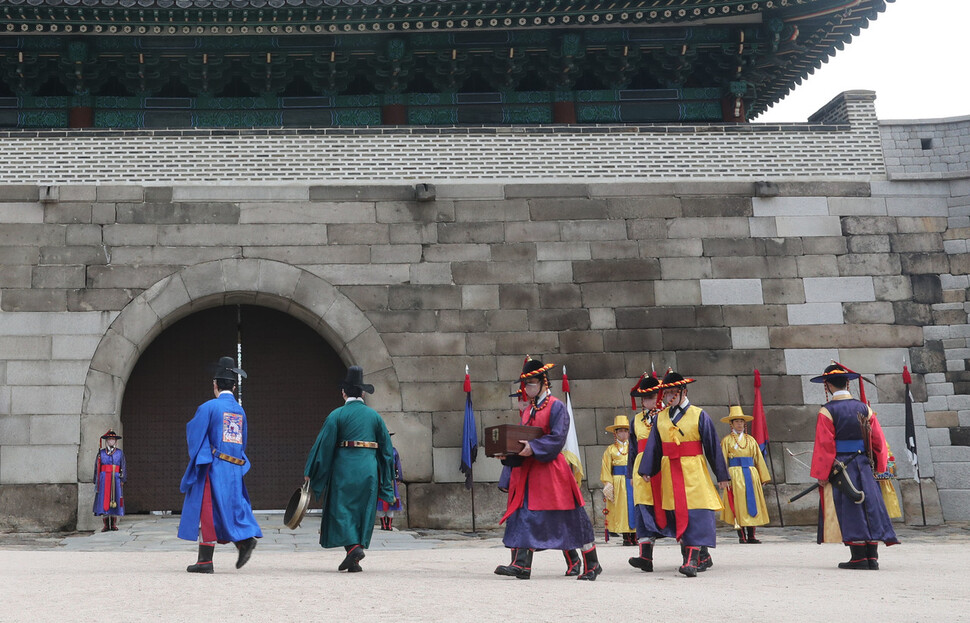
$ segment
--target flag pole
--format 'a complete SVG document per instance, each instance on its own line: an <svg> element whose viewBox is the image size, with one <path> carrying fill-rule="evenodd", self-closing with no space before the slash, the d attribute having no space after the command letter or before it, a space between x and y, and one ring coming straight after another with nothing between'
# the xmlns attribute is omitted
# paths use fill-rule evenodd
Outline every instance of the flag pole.
<svg viewBox="0 0 970 623"><path fill-rule="evenodd" d="M913 420L912 415L912 395L910 389L911 378L909 374L905 358L903 360L903 368L904 372L903 379L906 392L906 396L904 396L904 400L909 403L907 418ZM927 526L921 476L918 458L915 463L916 476L920 498L921 513L923 525ZM916 440L915 422L913 421L913 453L915 454L917 449ZM908 454L909 452L908 444L906 444ZM906 382L908 378L910 382Z"/></svg>
<svg viewBox="0 0 970 623"><path fill-rule="evenodd" d="M771 474L773 487L776 500L776 505L778 509L778 514L781 527L785 527L784 518L782 511L778 489L779 484L776 482L773 467L773 461L771 453L771 446L769 441L766 445L768 456L768 463Z"/></svg>
<svg viewBox="0 0 970 623"><path fill-rule="evenodd" d="M471 493L472 532L473 533L477 533L476 525L476 521L474 486L474 480L470 489ZM473 466L472 466L469 473L471 478L473 479Z"/></svg>

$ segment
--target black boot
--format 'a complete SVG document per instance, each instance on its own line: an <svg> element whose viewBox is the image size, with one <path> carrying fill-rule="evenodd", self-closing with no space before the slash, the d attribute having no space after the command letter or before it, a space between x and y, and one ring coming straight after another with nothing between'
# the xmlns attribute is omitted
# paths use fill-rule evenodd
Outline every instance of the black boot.
<svg viewBox="0 0 970 623"><path fill-rule="evenodd" d="M214 573L213 562L214 545L210 545L200 544L197 563L187 566L187 572L194 573L199 573L210 574Z"/></svg>
<svg viewBox="0 0 970 623"><path fill-rule="evenodd" d="M684 554L684 564L679 568L679 572L688 577L696 577L698 572L700 548L693 546L682 546Z"/></svg>
<svg viewBox="0 0 970 623"><path fill-rule="evenodd" d="M563 550L564 557L566 558L567 569L564 575L567 576L578 576L581 571L581 558L579 552L576 550Z"/></svg>
<svg viewBox="0 0 970 623"><path fill-rule="evenodd" d="M380 522L381 528L379 528L383 531L387 531L387 518L385 517L380 517Z"/></svg>
<svg viewBox="0 0 970 623"><path fill-rule="evenodd" d="M745 531L743 528L740 528L736 530L739 538L739 543L744 544L747 542Z"/></svg>
<svg viewBox="0 0 970 623"><path fill-rule="evenodd" d="M631 533L623 533L623 546L633 546L637 544L635 534Z"/></svg>
<svg viewBox="0 0 970 623"><path fill-rule="evenodd" d="M598 575L602 573L603 567L599 564L595 544L590 549L582 552L584 564L584 572L578 576L577 580L584 580L595 581Z"/></svg>
<svg viewBox="0 0 970 623"><path fill-rule="evenodd" d="M386 519L387 531L392 531L392 527L393 517L389 516Z"/></svg>
<svg viewBox="0 0 970 623"><path fill-rule="evenodd" d="M363 547L359 544L357 544L350 546L345 546L346 554L345 558L338 567L338 571L343 571L358 572L362 570L360 567L359 563L365 556Z"/></svg>
<svg viewBox="0 0 970 623"><path fill-rule="evenodd" d="M869 569L869 561L867 551L867 547L865 544L859 545L855 545L849 544L850 554L850 560L847 562L837 564L840 569Z"/></svg>
<svg viewBox="0 0 970 623"><path fill-rule="evenodd" d="M866 543L866 553L868 560L868 568L871 570L879 570L878 555L878 542Z"/></svg>
<svg viewBox="0 0 970 623"><path fill-rule="evenodd" d="M713 566L713 562L708 550L708 546L701 546L698 558L698 566L697 571L701 572L705 571Z"/></svg>
<svg viewBox="0 0 970 623"><path fill-rule="evenodd" d="M110 519L110 528L113 532L118 530L117 523L118 518L115 516L111 516Z"/></svg>
<svg viewBox="0 0 970 623"><path fill-rule="evenodd" d="M762 542L755 537L755 527L746 527L747 537L747 543L752 544L759 544Z"/></svg>
<svg viewBox="0 0 970 623"><path fill-rule="evenodd" d="M101 531L102 532L106 532L110 531L110 525L108 516L103 516L102 520L103 522L103 527Z"/></svg>
<svg viewBox="0 0 970 623"><path fill-rule="evenodd" d="M652 558L653 548L653 542L643 542L639 544L639 557L628 558L628 561L630 565L645 572L653 572L653 566Z"/></svg>
<svg viewBox="0 0 970 623"><path fill-rule="evenodd" d="M245 565L251 557L252 551L256 548L257 541L255 537L252 537L235 543L238 550L238 558L235 566L238 569Z"/></svg>
<svg viewBox="0 0 970 623"><path fill-rule="evenodd" d="M531 566L534 550L527 548L513 548L514 555L512 563L506 566L497 566L494 573L498 575L508 576L526 580L530 578L531 574Z"/></svg>

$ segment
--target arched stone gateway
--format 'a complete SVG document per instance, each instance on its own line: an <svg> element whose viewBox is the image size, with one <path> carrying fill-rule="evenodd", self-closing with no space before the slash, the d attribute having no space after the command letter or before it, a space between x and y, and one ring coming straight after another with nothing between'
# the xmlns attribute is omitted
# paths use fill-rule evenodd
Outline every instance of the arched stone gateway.
<svg viewBox="0 0 970 623"><path fill-rule="evenodd" d="M150 345L164 330L193 313L227 305L253 305L280 311L302 322L322 337L335 351L344 365L363 365L368 381L383 389L368 400L378 410L401 411L401 403L397 377L383 340L360 309L331 284L307 271L279 262L255 259L228 259L198 264L164 278L134 299L118 314L99 343L87 374L81 414L78 460L78 529L91 529L90 506L93 486L87 482L100 436L109 426L123 432L121 407L127 383L139 359ZM185 413L186 422L192 413Z"/></svg>

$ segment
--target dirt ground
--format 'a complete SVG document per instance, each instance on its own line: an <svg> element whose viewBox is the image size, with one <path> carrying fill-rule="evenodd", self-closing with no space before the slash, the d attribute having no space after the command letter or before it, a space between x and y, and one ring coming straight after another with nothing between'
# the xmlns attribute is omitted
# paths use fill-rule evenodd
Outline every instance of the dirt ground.
<svg viewBox="0 0 970 623"><path fill-rule="evenodd" d="M537 552L531 580L525 581L493 575L494 566L507 563L508 555L497 534L477 535L392 533L393 538L376 539L358 574L338 573L342 551L281 546L285 533L258 546L248 566L235 570L235 551L230 544L216 548L214 575L187 574L184 567L195 560L193 544L165 539L123 541L119 533L76 535L69 540L57 535L3 535L0 542L0 621L91 621L107 617L115 621L229 621L383 620L464 622L594 620L608 607L618 619L717 621L807 621L844 620L863 603L867 609L859 621L969 621L970 613L965 588L970 582L970 571L964 560L970 544L970 527L961 524L923 529L900 528L901 545L881 549L880 571L848 571L835 568L849 553L842 545L816 545L809 529L764 529L761 545L740 545L729 530L719 534L721 546L713 551L714 567L692 580L677 573L679 547L666 541L656 547L654 573L639 572L626 562L637 550L613 542L597 546L605 572L594 583L563 577L565 565L560 552Z"/></svg>

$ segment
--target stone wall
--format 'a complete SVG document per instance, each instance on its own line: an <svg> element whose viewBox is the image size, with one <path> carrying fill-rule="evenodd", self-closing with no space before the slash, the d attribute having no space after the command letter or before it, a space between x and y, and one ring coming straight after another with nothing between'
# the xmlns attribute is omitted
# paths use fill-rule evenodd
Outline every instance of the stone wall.
<svg viewBox="0 0 970 623"><path fill-rule="evenodd" d="M968 415L958 362L967 346L964 253L948 253L950 185L874 182L776 182L767 198L754 182L438 185L432 201L415 201L413 186L174 186L60 186L57 201L39 201L39 187L0 187L2 281L0 293L0 343L5 352L0 389L0 485L81 484L77 500L82 526L90 503L89 467L102 430L120 426L118 410L127 377L141 353L166 325L195 310L243 298L285 310L317 328L349 363L362 363L381 390L372 403L387 416L408 469L411 526L464 527L471 517L440 510L468 505L457 468L464 396L457 389L466 363L471 366L479 426L510 420L508 390L526 352L568 367L586 471L595 479L613 415L628 411L628 388L644 369L671 366L700 380L691 387L691 398L719 419L735 399L750 409L754 367L762 373L775 471L785 497L809 482L808 474L784 452L809 450L821 390L806 380L836 358L875 377L869 393L896 454L903 455L902 363L912 366L923 478L939 478L940 498L928 496L934 518L942 497L947 518L965 517L965 449L950 445L949 432ZM479 526L494 525L502 499L485 483L477 506ZM496 481L498 462L482 458L475 466L479 483ZM810 521L810 512L795 506L788 521ZM913 470L900 455L900 476L907 478Z"/></svg>
<svg viewBox="0 0 970 623"><path fill-rule="evenodd" d="M890 179L953 179L966 178L970 172L970 116L946 119L880 121L880 127L887 169Z"/></svg>

